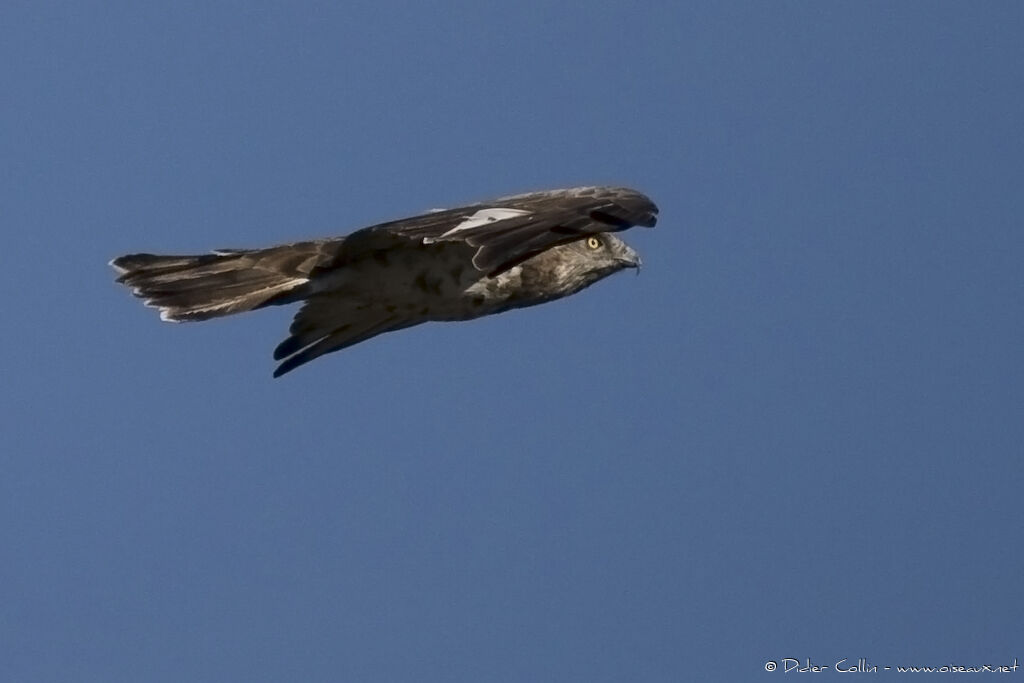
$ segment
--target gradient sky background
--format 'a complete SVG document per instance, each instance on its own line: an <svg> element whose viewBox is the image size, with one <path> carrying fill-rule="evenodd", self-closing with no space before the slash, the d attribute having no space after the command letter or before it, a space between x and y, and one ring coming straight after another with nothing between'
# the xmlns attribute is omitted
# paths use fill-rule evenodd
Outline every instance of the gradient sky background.
<svg viewBox="0 0 1024 683"><path fill-rule="evenodd" d="M789 657L824 665L865 657L878 666L1024 664L1024 230L1024 6L1017 2L620 2L56 3L4 1L0 14L0 119L4 316L0 405L0 681L582 681L779 680L764 664ZM270 354L295 311L283 308L201 325L166 325L115 283L106 261L126 251L192 252L346 233L367 224L516 191L601 183L636 186L661 205L659 227L624 235L646 261L640 277L619 275L565 301L469 323L431 325L384 336L272 381Z"/></svg>

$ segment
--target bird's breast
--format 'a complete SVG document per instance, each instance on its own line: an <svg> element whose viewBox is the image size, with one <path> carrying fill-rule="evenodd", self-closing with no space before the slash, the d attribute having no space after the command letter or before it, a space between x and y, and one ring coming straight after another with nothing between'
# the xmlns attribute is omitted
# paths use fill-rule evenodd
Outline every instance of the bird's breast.
<svg viewBox="0 0 1024 683"><path fill-rule="evenodd" d="M515 267L492 278L473 267L471 259L474 251L459 244L437 244L414 248L384 250L372 253L321 275L313 284L314 293L341 296L390 311L396 311L431 320L463 320L482 316L505 309L521 284L520 267Z"/></svg>

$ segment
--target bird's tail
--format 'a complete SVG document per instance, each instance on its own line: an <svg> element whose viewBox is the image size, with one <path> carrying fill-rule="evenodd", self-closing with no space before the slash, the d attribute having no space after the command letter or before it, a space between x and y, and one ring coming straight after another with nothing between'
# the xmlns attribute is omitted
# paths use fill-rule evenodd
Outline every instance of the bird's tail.
<svg viewBox="0 0 1024 683"><path fill-rule="evenodd" d="M255 309L266 305L294 301L291 295L308 281L309 270L316 258L317 244L305 243L260 250L221 250L210 254L166 256L142 253L125 255L112 260L109 264L119 273L118 282L126 285L149 306L158 308L162 319L168 321L200 321Z"/></svg>

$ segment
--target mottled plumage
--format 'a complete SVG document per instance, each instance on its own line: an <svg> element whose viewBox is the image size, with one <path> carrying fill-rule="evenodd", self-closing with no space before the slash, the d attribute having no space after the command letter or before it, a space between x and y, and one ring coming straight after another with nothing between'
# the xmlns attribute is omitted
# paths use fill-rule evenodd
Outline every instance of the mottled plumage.
<svg viewBox="0 0 1024 683"><path fill-rule="evenodd" d="M658 208L645 196L628 188L582 187L517 195L375 225L338 238L293 243L262 249L228 249L192 256L125 255L111 261L122 282L169 321L197 321L279 304L304 301L290 328L290 336L275 348L274 359L282 361L273 375L279 376L321 355L348 347L377 335L429 321L465 320L568 296L621 269L640 266L638 254L611 233L637 225L654 226Z"/></svg>

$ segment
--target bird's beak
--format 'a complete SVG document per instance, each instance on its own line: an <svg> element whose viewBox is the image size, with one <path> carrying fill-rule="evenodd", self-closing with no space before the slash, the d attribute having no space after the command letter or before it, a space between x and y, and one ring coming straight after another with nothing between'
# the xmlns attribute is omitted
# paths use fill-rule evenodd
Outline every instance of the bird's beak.
<svg viewBox="0 0 1024 683"><path fill-rule="evenodd" d="M638 273L642 265L642 260L637 252L630 247L626 246L622 254L616 257L618 263L627 268L636 268Z"/></svg>

